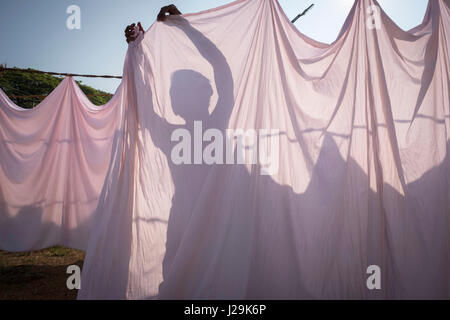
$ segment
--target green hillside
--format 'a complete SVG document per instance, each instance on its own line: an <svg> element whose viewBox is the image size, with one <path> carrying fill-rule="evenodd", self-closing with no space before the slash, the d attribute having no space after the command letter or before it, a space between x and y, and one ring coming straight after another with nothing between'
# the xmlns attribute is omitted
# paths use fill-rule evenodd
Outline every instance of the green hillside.
<svg viewBox="0 0 450 320"><path fill-rule="evenodd" d="M23 72L19 70L9 70L7 71L3 71L0 76L0 87L11 99L18 106L25 108L33 108L43 99L39 97L15 98L11 96L48 95L52 91L53 91L64 78L45 74ZM112 95L107 93L82 84L78 80L77 83L86 95L93 94L107 94L107 96L87 96L95 105L103 105L111 99Z"/></svg>

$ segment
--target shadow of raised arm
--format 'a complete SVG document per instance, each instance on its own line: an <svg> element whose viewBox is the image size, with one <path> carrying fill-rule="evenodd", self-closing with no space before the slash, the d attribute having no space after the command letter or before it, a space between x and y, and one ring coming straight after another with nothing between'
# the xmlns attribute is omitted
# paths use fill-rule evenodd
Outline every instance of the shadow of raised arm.
<svg viewBox="0 0 450 320"><path fill-rule="evenodd" d="M210 63L213 68L214 74L214 78L218 95L217 103L210 117L210 122L220 128L226 128L234 103L234 85L231 70L225 57L212 41L210 40L203 34L192 26L187 20L180 16L172 16L167 20L167 24L177 27L187 35L202 56Z"/></svg>

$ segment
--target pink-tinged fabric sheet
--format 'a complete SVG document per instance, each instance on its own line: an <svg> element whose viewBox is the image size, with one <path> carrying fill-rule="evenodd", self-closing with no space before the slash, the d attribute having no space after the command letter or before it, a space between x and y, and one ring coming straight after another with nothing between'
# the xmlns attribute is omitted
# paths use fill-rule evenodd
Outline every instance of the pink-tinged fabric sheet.
<svg viewBox="0 0 450 320"><path fill-rule="evenodd" d="M123 83L106 106L94 107L69 77L34 110L20 110L0 91L0 250L20 251L60 244L87 250L79 299L143 299L147 298L204 299L215 298L252 299L365 299L450 298L449 171L448 167L450 12L448 0L430 0L423 24L405 33L371 0L356 0L337 40L330 45L316 42L299 33L286 17L276 0L241 0L213 10L168 18L166 22L156 22L130 46L125 62ZM203 133L209 129L279 130L279 166L275 174L263 175L259 164L174 164L172 153L176 144L170 137L176 129L186 129L195 137L195 121L201 121ZM381 290L368 290L366 283L369 265L379 265L381 272ZM380 10L379 28L368 28L371 12Z"/></svg>

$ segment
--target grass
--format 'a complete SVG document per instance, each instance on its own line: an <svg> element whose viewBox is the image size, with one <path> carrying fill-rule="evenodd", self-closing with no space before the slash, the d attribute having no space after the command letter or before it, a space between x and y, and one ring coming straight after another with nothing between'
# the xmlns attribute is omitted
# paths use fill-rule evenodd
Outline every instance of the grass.
<svg viewBox="0 0 450 320"><path fill-rule="evenodd" d="M81 269L84 258L84 252L59 246L55 246L47 249L36 251L21 253L15 253L0 251L0 300L67 300L76 299L77 290L69 290L65 284L69 275L66 272L68 265L78 265Z"/></svg>

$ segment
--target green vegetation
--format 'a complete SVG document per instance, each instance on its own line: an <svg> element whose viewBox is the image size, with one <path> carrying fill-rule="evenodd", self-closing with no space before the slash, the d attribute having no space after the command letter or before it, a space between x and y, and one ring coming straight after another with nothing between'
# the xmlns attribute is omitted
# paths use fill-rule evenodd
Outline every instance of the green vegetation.
<svg viewBox="0 0 450 320"><path fill-rule="evenodd" d="M46 74L32 73L27 73L19 70L9 71L3 71L0 76L0 87L11 99L15 104L23 108L32 108L38 104L43 99L40 97L14 98L12 96L46 95L47 95L56 88L63 79L62 77L58 77ZM105 94L108 96L88 96L89 100L96 105L103 105L111 99L112 95L85 85L82 85L80 81L77 82L83 92L87 95L96 94L94 95Z"/></svg>

